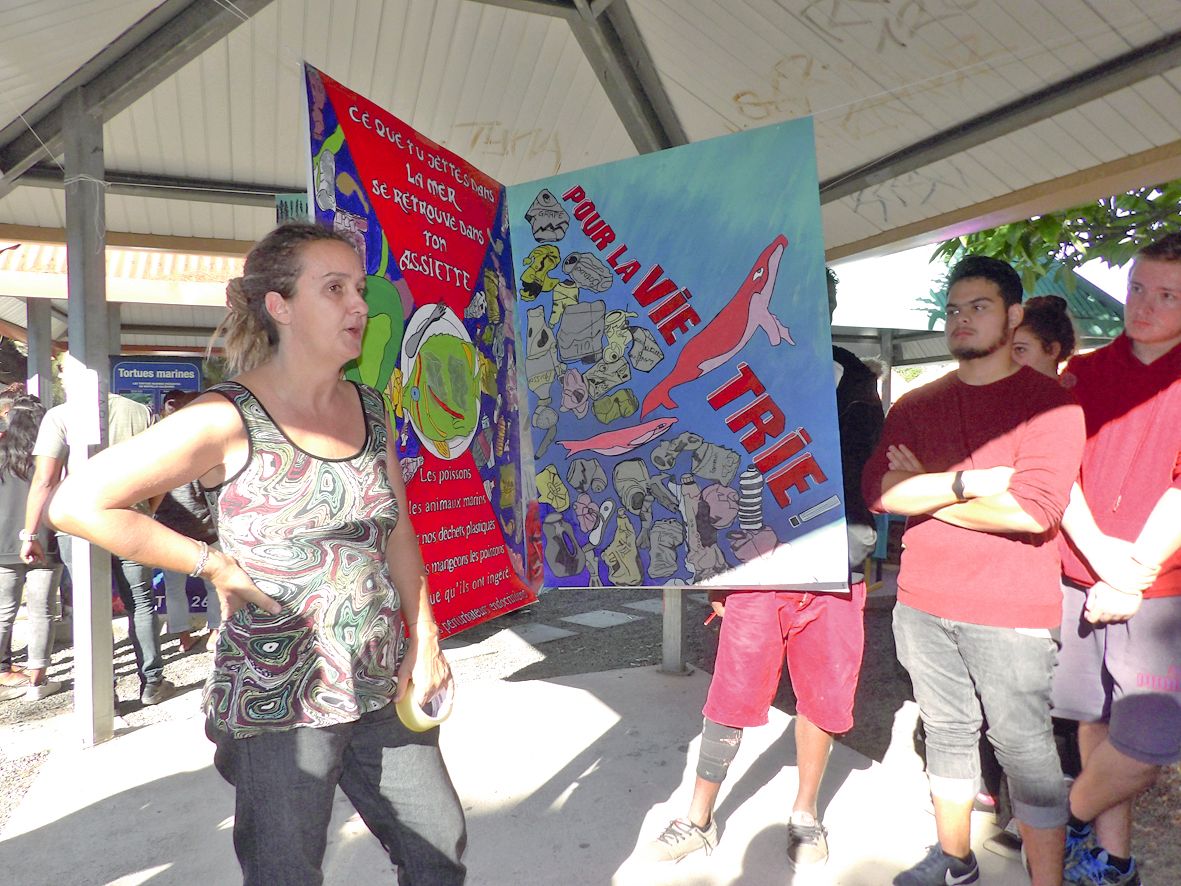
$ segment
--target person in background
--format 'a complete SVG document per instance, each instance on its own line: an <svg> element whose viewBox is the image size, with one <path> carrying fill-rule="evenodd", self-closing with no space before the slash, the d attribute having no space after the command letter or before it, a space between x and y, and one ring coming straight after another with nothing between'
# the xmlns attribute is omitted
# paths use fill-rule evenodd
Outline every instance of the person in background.
<svg viewBox="0 0 1181 886"><path fill-rule="evenodd" d="M703 727L694 788L686 817L674 819L657 838L641 850L640 860L654 862L678 861L697 850L710 854L718 842L718 827L713 814L722 783L738 751L745 728L765 725L786 661L797 702L794 724L798 785L787 830L786 857L793 868L805 869L826 863L829 851L817 798L835 737L853 728L853 707L864 650L864 610L867 588L862 568L876 541L875 523L860 489L861 472L881 433L883 415L876 374L849 350L833 346L833 365L842 460L848 546L849 594L757 590L710 594L713 611L723 618L715 666L703 712ZM826 268L830 314L836 309L837 276Z"/></svg>
<svg viewBox="0 0 1181 886"><path fill-rule="evenodd" d="M1060 365L1071 357L1075 350L1076 334L1066 300L1058 295L1033 296L1024 301L1022 319L1012 336L1011 352L1014 361L1052 378L1058 378ZM995 812L997 826L1004 830L985 840L984 847L1002 856L1019 857L1021 841L1017 820L1012 817L1011 797L1000 766L990 742L983 738L980 743L982 790L977 794L976 810ZM1054 734L1064 772L1072 778L1078 771L1077 726L1069 721L1054 719Z"/></svg>
<svg viewBox="0 0 1181 886"><path fill-rule="evenodd" d="M0 419L4 418L7 414L13 403L17 398L24 395L22 388L18 388L14 385L0 391Z"/></svg>
<svg viewBox="0 0 1181 886"><path fill-rule="evenodd" d="M216 744L215 767L235 788L234 843L246 886L318 884L338 784L398 868L401 886L447 886L464 882L464 813L439 750L437 729L415 734L401 723L394 704L408 692L419 705L452 683L430 606L428 577L409 518L394 434L380 393L343 379L342 368L360 355L367 316L365 269L349 241L317 224L285 224L252 247L241 276L228 283L225 352L233 377L138 436L100 453L64 481L49 510L54 524L130 558L210 580L219 596L224 618L203 700L209 734ZM127 506L196 480L214 495L220 551L178 533Z"/></svg>
<svg viewBox="0 0 1181 886"><path fill-rule="evenodd" d="M1062 522L1063 612L1062 649L1053 680L1054 715L1078 721L1082 771L1071 786L1065 881L1072 884L1134 886L1140 881L1131 849L1133 802L1155 782L1162 768L1181 759L1181 233L1172 233L1142 248L1134 259L1128 280L1124 333L1103 348L1071 359L1061 379L1082 405L1088 431L1081 472Z"/></svg>
<svg viewBox="0 0 1181 886"><path fill-rule="evenodd" d="M0 669L0 699L17 697L40 699L61 691L62 683L47 678L54 637L55 598L62 565L47 559L26 563L21 559L21 546L24 539L23 520L33 466L32 448L46 410L36 398L17 395L10 400L5 417L0 421L3 430L0 434ZM14 621L21 601L23 588L26 597L29 633L25 673L13 670L11 644ZM43 550L48 550L48 530L42 528L39 539Z"/></svg>
<svg viewBox="0 0 1181 886"><path fill-rule="evenodd" d="M1060 365L1071 357L1074 352L1076 340L1074 325L1069 313L1066 300L1056 295L1030 297L1024 302L1022 322L1013 333L1012 354L1014 361L1021 365L1026 365L1052 378L1058 378Z"/></svg>
<svg viewBox="0 0 1181 886"><path fill-rule="evenodd" d="M112 556L112 574L128 617L129 635L135 656L140 681L139 698L144 705L156 705L172 696L176 687L164 677L164 667L159 645L159 627L156 615L151 569L141 563L125 558ZM34 469L24 516L24 529L21 556L25 563L43 562L46 554L39 535L48 501L65 476L69 455L67 424L72 413L69 402L54 406L46 412L33 447ZM152 422L152 412L144 405L117 394L109 393L107 399L107 438L112 446L144 431ZM62 558L69 564L71 547L68 535L59 533L57 537ZM127 505L143 514L150 513L150 503L146 500Z"/></svg>
<svg viewBox="0 0 1181 886"><path fill-rule="evenodd" d="M205 581L207 622L210 635L193 634L187 585L189 576L185 573L173 570L163 570L166 610L166 627L168 632L177 636L181 651L187 653L200 644L212 650L216 640L216 632L220 623L220 613L216 594ZM217 541L216 525L205 496L196 480L168 492L157 501L154 512L156 520L174 531L200 542L215 545ZM199 394L174 390L165 395L161 416L165 418L194 400Z"/></svg>

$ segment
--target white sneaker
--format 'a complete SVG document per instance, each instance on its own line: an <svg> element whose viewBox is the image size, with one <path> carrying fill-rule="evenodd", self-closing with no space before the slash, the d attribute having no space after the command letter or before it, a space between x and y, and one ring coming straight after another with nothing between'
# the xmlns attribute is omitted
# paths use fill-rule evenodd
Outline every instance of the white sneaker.
<svg viewBox="0 0 1181 886"><path fill-rule="evenodd" d="M688 819L679 818L672 821L665 829L661 835L641 850L640 859L649 862L677 862L688 855L703 849L706 855L711 854L717 844L718 836L716 821L712 820L705 829L699 828L691 823Z"/></svg>
<svg viewBox="0 0 1181 886"><path fill-rule="evenodd" d="M26 700L39 700L58 693L63 690L63 683L47 679L42 683L29 685L23 697Z"/></svg>
<svg viewBox="0 0 1181 886"><path fill-rule="evenodd" d="M823 865L828 860L828 850L825 829L809 812L792 812L788 827L788 836L787 853L789 862L793 868Z"/></svg>

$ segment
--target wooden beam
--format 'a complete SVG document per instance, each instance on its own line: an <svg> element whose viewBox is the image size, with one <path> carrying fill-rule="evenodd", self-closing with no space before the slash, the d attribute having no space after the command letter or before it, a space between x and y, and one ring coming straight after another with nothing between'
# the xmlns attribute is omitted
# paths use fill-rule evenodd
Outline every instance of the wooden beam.
<svg viewBox="0 0 1181 886"><path fill-rule="evenodd" d="M861 240L826 249L826 262L832 262L853 257L863 258L894 253L905 249L937 242L1044 214L1067 209L1137 188L1166 182L1181 178L1181 140L1038 184L947 213L889 230Z"/></svg>
<svg viewBox="0 0 1181 886"><path fill-rule="evenodd" d="M254 245L254 241L147 234L107 231L105 240L107 245L124 248L149 248L176 252L244 257ZM60 244L66 243L65 229L11 224L0 224L0 240Z"/></svg>
<svg viewBox="0 0 1181 886"><path fill-rule="evenodd" d="M28 339L27 330L19 325L0 319L0 337L12 339L27 344Z"/></svg>
<svg viewBox="0 0 1181 886"><path fill-rule="evenodd" d="M180 354L204 357L206 352L204 347L196 347L148 345L123 345L120 352L125 355L147 355L154 354L175 355ZM210 353L211 356L220 357L224 355L224 350L220 347L214 347Z"/></svg>

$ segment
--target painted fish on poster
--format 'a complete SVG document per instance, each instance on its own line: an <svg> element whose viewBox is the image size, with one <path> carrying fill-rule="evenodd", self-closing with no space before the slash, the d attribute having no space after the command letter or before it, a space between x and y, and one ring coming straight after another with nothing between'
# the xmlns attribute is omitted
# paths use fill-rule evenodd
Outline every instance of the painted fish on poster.
<svg viewBox="0 0 1181 886"><path fill-rule="evenodd" d="M583 440L568 440L558 441L567 451L568 455L586 451L594 451L606 456L612 456L624 454L659 437L669 430L677 420L673 418L660 418L629 427L612 429Z"/></svg>
<svg viewBox="0 0 1181 886"><path fill-rule="evenodd" d="M671 389L696 380L730 360L742 350L759 327L766 332L772 346L777 346L783 341L795 345L790 332L769 309L781 259L788 242L786 236L778 235L762 252L736 293L711 321L685 343L672 370L644 398L641 411L642 417L661 405L673 410L677 406L671 395Z"/></svg>

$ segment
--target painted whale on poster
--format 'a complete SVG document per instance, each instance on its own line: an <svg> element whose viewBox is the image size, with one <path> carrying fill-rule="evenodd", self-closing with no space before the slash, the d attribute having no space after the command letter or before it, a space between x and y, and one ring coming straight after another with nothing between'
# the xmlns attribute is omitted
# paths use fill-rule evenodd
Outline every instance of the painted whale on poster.
<svg viewBox="0 0 1181 886"><path fill-rule="evenodd" d="M567 451L568 456L585 451L594 451L606 456L613 456L626 453L657 438L666 432L677 420L673 418L659 418L633 426L609 430L583 440L564 440L559 442Z"/></svg>
<svg viewBox="0 0 1181 886"><path fill-rule="evenodd" d="M779 234L763 251L734 295L712 320L685 343L672 370L644 397L640 416L646 415L660 405L675 410L676 404L671 395L672 389L695 380L727 362L742 350L758 328L764 329L773 347L784 341L794 345L790 332L769 309L780 262L789 240Z"/></svg>

